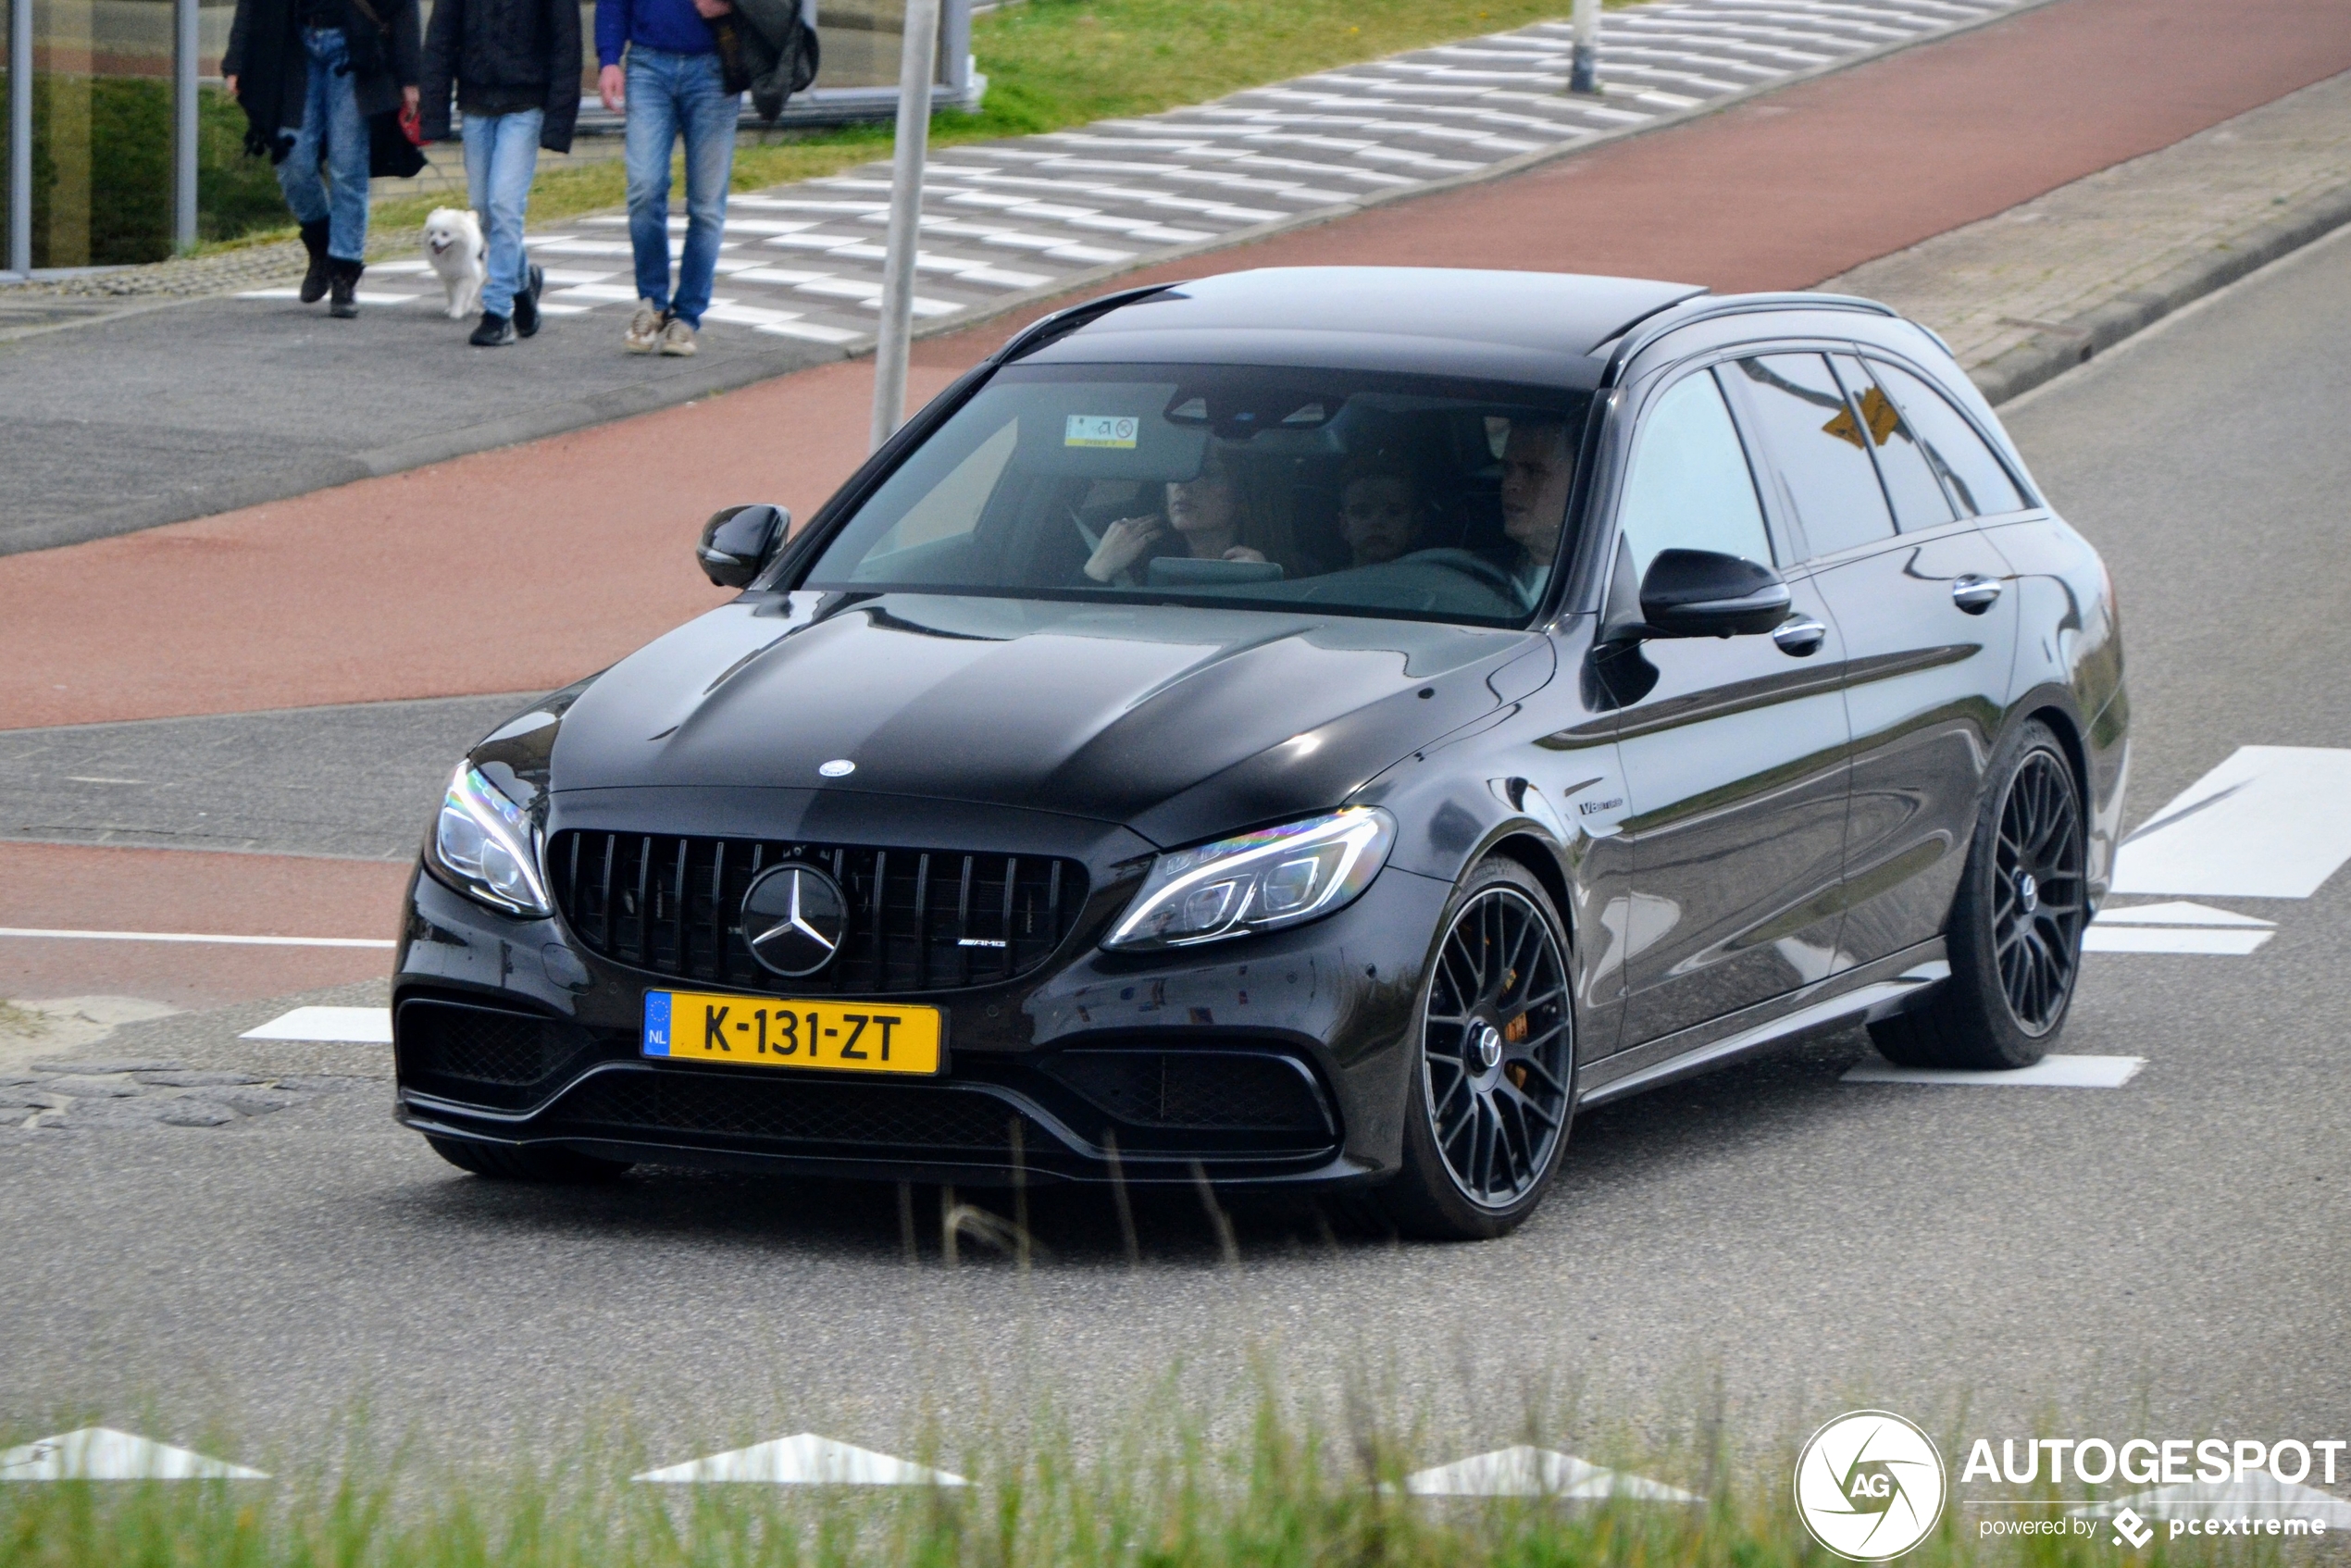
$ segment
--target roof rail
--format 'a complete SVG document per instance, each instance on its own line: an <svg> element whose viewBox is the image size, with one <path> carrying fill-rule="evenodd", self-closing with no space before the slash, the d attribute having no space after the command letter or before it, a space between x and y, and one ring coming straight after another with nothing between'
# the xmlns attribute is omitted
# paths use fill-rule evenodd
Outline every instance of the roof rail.
<svg viewBox="0 0 2351 1568"><path fill-rule="evenodd" d="M1182 286L1179 281L1130 288L1112 292L1043 317L1013 335L989 358L989 363L1004 364L1033 352L1124 306Z"/></svg>
<svg viewBox="0 0 2351 1568"><path fill-rule="evenodd" d="M1797 308L1847 310L1900 319L1898 312L1882 303L1858 297L1806 292L1788 292L1723 296L1704 296L1642 319L1623 334L1609 359L1599 383L1604 387L1615 385L1629 360L1665 334L1701 320L1735 315Z"/></svg>

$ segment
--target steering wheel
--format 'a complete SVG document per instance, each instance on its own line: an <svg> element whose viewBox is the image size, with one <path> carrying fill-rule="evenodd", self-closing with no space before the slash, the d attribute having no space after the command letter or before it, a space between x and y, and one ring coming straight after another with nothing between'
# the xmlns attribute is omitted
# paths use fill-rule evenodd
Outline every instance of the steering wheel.
<svg viewBox="0 0 2351 1568"><path fill-rule="evenodd" d="M1512 575L1489 560L1467 551L1450 546L1415 553L1408 558L1442 566L1473 579L1493 591L1514 606L1520 605L1520 589Z"/></svg>

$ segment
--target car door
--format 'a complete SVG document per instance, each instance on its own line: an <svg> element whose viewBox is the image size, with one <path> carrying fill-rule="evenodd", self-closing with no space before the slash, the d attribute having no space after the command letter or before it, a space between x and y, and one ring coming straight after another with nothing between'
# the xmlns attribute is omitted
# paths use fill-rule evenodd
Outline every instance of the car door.
<svg viewBox="0 0 2351 1568"><path fill-rule="evenodd" d="M2013 653L2017 597L2006 588L2007 566L1960 506L1897 403L1855 354L1803 352L1750 356L1740 361L1743 404L1759 429L1820 591L1846 640L1845 699L1852 734L1851 806L1845 843L1845 919L1836 967L1866 964L1934 939L1943 929L1967 853L1990 751L1997 735Z"/></svg>
<svg viewBox="0 0 2351 1568"><path fill-rule="evenodd" d="M1622 1046L1633 1050L1773 999L1827 975L1835 947L1847 787L1847 728L1837 672L1844 655L1835 621L1803 573L1790 578L1792 635L1604 641L1596 681L1619 703L1619 754L1628 799L1622 834L1630 842L1631 896L1611 923L1624 956L1625 1017ZM1661 550L1677 547L1720 551L1781 569L1792 558L1784 541L1775 545L1757 491L1752 455L1739 437L1712 367L1687 372L1644 403L1616 510L1608 619L1637 614L1637 579Z"/></svg>

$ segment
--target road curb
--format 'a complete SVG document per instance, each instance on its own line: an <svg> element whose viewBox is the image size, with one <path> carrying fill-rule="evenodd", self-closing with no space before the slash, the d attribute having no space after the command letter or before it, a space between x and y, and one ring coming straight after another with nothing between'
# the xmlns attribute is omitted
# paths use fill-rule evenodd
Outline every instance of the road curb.
<svg viewBox="0 0 2351 1568"><path fill-rule="evenodd" d="M2186 305L2351 223L2351 183L2323 193L2234 241L2171 268L2146 284L2042 330L1969 373L1991 404L2000 405L2087 361Z"/></svg>

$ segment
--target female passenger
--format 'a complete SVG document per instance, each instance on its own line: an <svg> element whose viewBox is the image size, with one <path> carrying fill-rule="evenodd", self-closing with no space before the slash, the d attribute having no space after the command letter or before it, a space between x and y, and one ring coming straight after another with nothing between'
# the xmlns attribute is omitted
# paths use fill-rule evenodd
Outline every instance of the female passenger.
<svg viewBox="0 0 2351 1568"><path fill-rule="evenodd" d="M1263 551L1241 541L1247 525L1247 510L1240 486L1221 449L1212 443L1204 455L1200 474L1193 479L1165 485L1165 516L1145 516L1120 518L1108 525L1082 570L1095 583L1131 586L1140 582L1152 554L1178 554L1197 559L1265 562Z"/></svg>

